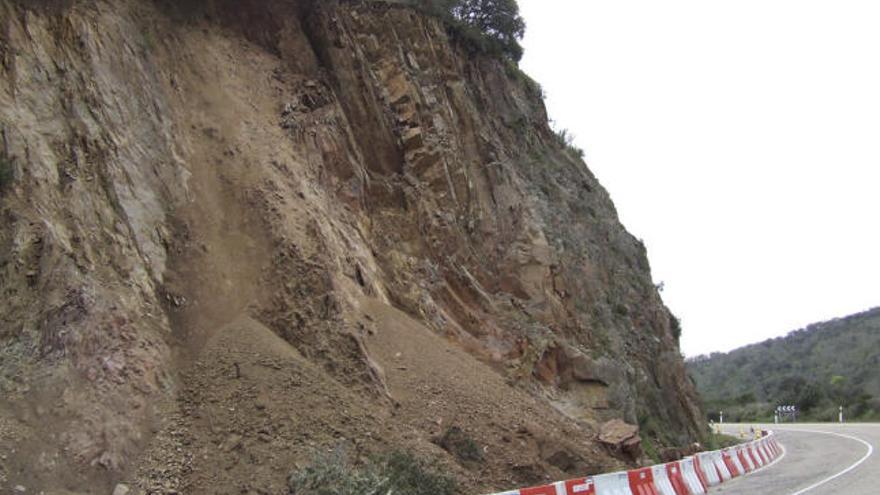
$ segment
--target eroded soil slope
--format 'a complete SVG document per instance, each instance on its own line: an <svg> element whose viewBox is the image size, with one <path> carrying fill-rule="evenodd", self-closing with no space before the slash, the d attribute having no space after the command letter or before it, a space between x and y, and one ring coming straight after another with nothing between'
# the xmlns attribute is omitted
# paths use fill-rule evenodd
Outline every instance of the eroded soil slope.
<svg viewBox="0 0 880 495"><path fill-rule="evenodd" d="M442 465L475 492L612 469L635 460L598 444L597 426L615 417L641 426L655 441L683 445L700 438L693 388L685 377L670 316L652 283L644 247L622 228L608 195L582 162L558 143L535 85L507 63L477 54L449 36L441 23L410 10L378 3L332 6L292 0L189 2L79 0L68 5L0 4L0 116L3 160L14 173L0 195L0 487L20 485L49 493L107 492L119 481L157 493L285 493L286 475L317 451L345 443L361 455L402 447ZM457 426L483 450L483 462L466 462L438 446L437 437Z"/></svg>

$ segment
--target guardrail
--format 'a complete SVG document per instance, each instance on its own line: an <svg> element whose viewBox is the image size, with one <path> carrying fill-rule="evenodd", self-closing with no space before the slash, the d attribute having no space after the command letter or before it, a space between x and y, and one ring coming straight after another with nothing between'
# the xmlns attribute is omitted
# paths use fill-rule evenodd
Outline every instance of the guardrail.
<svg viewBox="0 0 880 495"><path fill-rule="evenodd" d="M706 494L710 488L737 477L743 476L768 465L778 459L783 453L772 432L762 430L762 438L753 441L717 451L699 453L679 461L633 470L599 475L558 482L551 484L497 493L491 495L697 495Z"/></svg>

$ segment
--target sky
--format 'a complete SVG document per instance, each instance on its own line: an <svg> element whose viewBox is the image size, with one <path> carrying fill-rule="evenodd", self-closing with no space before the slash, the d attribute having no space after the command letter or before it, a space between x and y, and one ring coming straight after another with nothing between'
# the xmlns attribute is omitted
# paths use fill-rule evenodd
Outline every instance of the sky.
<svg viewBox="0 0 880 495"><path fill-rule="evenodd" d="M880 306L880 72L880 2L840 0L635 1L621 0L518 0L527 28L521 67L544 87L549 114L557 128L573 132L591 170L609 191L626 228L646 243L655 281L665 283L664 300L683 322L682 351L687 356L727 350L788 333L806 325Z"/></svg>

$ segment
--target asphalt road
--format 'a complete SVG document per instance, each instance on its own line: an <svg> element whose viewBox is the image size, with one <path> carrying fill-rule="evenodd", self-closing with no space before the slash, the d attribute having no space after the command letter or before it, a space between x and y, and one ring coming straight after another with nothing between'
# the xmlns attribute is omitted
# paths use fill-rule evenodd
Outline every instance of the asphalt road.
<svg viewBox="0 0 880 495"><path fill-rule="evenodd" d="M880 424L798 424L794 425L755 425L776 431L778 440L785 450L784 456L774 464L753 474L730 481L711 490L711 494L742 495L807 495L837 494L858 495L879 495L880 489ZM724 425L724 431L729 434L739 434L740 425ZM743 425L747 432L750 425Z"/></svg>

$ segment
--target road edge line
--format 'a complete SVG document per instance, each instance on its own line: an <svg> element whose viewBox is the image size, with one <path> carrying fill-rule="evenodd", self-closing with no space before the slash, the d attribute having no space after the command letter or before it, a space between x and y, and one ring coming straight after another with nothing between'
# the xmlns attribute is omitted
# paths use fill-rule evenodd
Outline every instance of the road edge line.
<svg viewBox="0 0 880 495"><path fill-rule="evenodd" d="M860 460L836 474L791 494L792 495L801 495L817 488L838 478L847 474L855 469L865 462L874 453L874 447L866 441L856 437L839 433L815 430L793 429L787 429L784 431L798 431L808 433L815 433L836 436L859 442L868 447L868 451Z"/></svg>

